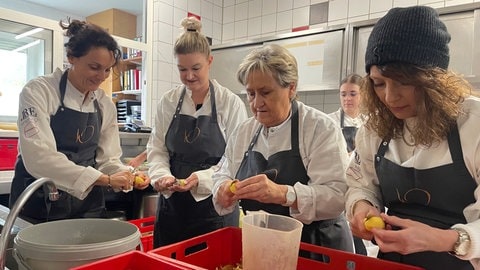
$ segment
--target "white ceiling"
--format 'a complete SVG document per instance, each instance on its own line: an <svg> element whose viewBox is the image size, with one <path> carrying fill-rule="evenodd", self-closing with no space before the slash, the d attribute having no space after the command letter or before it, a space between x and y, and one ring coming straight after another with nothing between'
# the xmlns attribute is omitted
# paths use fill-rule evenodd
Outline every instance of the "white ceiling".
<svg viewBox="0 0 480 270"><path fill-rule="evenodd" d="M75 0L25 0L26 2L30 2L39 5L73 14L79 15L85 17L108 9L115 8L135 15L139 15L143 14L143 0Z"/></svg>

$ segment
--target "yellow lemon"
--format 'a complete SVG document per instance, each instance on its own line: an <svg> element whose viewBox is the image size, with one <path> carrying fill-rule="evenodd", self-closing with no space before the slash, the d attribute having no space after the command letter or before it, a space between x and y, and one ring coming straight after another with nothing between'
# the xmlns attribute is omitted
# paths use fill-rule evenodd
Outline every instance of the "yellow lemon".
<svg viewBox="0 0 480 270"><path fill-rule="evenodd" d="M373 217L365 218L364 223L366 230L370 231L374 228L384 229L385 228L385 224L381 217L377 216L371 216Z"/></svg>
<svg viewBox="0 0 480 270"><path fill-rule="evenodd" d="M135 176L134 183L136 185L140 185L144 183L144 179L140 176Z"/></svg>
<svg viewBox="0 0 480 270"><path fill-rule="evenodd" d="M236 182L238 181L232 181L229 187L230 193L231 191L234 195L236 191Z"/></svg>
<svg viewBox="0 0 480 270"><path fill-rule="evenodd" d="M178 185L183 186L187 185L186 184L186 180L184 179L178 179L177 181Z"/></svg>

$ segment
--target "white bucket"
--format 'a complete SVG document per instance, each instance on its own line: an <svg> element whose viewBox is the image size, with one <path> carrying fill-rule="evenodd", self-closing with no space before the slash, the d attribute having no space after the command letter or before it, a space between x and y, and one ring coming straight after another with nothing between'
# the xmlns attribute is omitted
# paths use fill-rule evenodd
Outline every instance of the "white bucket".
<svg viewBox="0 0 480 270"><path fill-rule="evenodd" d="M82 265L107 257L133 250L141 243L140 240L141 235L137 227L130 223L118 220L100 219L70 219L43 223L28 227L20 231L14 239L14 247L13 254L19 266L20 270L24 269L47 270L63 270Z"/></svg>
<svg viewBox="0 0 480 270"><path fill-rule="evenodd" d="M242 265L244 270L269 270L273 269L280 270L295 270L297 267L298 256L303 223L290 217L265 213L247 214L243 219L242 226Z"/></svg>

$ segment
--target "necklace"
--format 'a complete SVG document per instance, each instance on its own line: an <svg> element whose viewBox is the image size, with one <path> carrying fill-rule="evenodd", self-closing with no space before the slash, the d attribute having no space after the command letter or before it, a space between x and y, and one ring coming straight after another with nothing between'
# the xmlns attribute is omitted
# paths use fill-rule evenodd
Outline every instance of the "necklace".
<svg viewBox="0 0 480 270"><path fill-rule="evenodd" d="M408 142L406 138L405 137L405 133L402 134L402 138L406 145L411 146L411 147L415 146L415 140L409 127L408 124L405 124L405 126L409 133L409 140Z"/></svg>

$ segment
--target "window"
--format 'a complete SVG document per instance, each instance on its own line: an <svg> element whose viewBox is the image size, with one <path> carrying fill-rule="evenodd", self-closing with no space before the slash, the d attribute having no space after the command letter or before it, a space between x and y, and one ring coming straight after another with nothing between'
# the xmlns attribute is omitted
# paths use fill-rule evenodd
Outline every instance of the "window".
<svg viewBox="0 0 480 270"><path fill-rule="evenodd" d="M2 65L0 65L0 122L4 122L15 123L17 119L19 94L26 82L35 77L52 72L52 31L34 26L6 20L0 20L0 59L2 59Z"/></svg>

